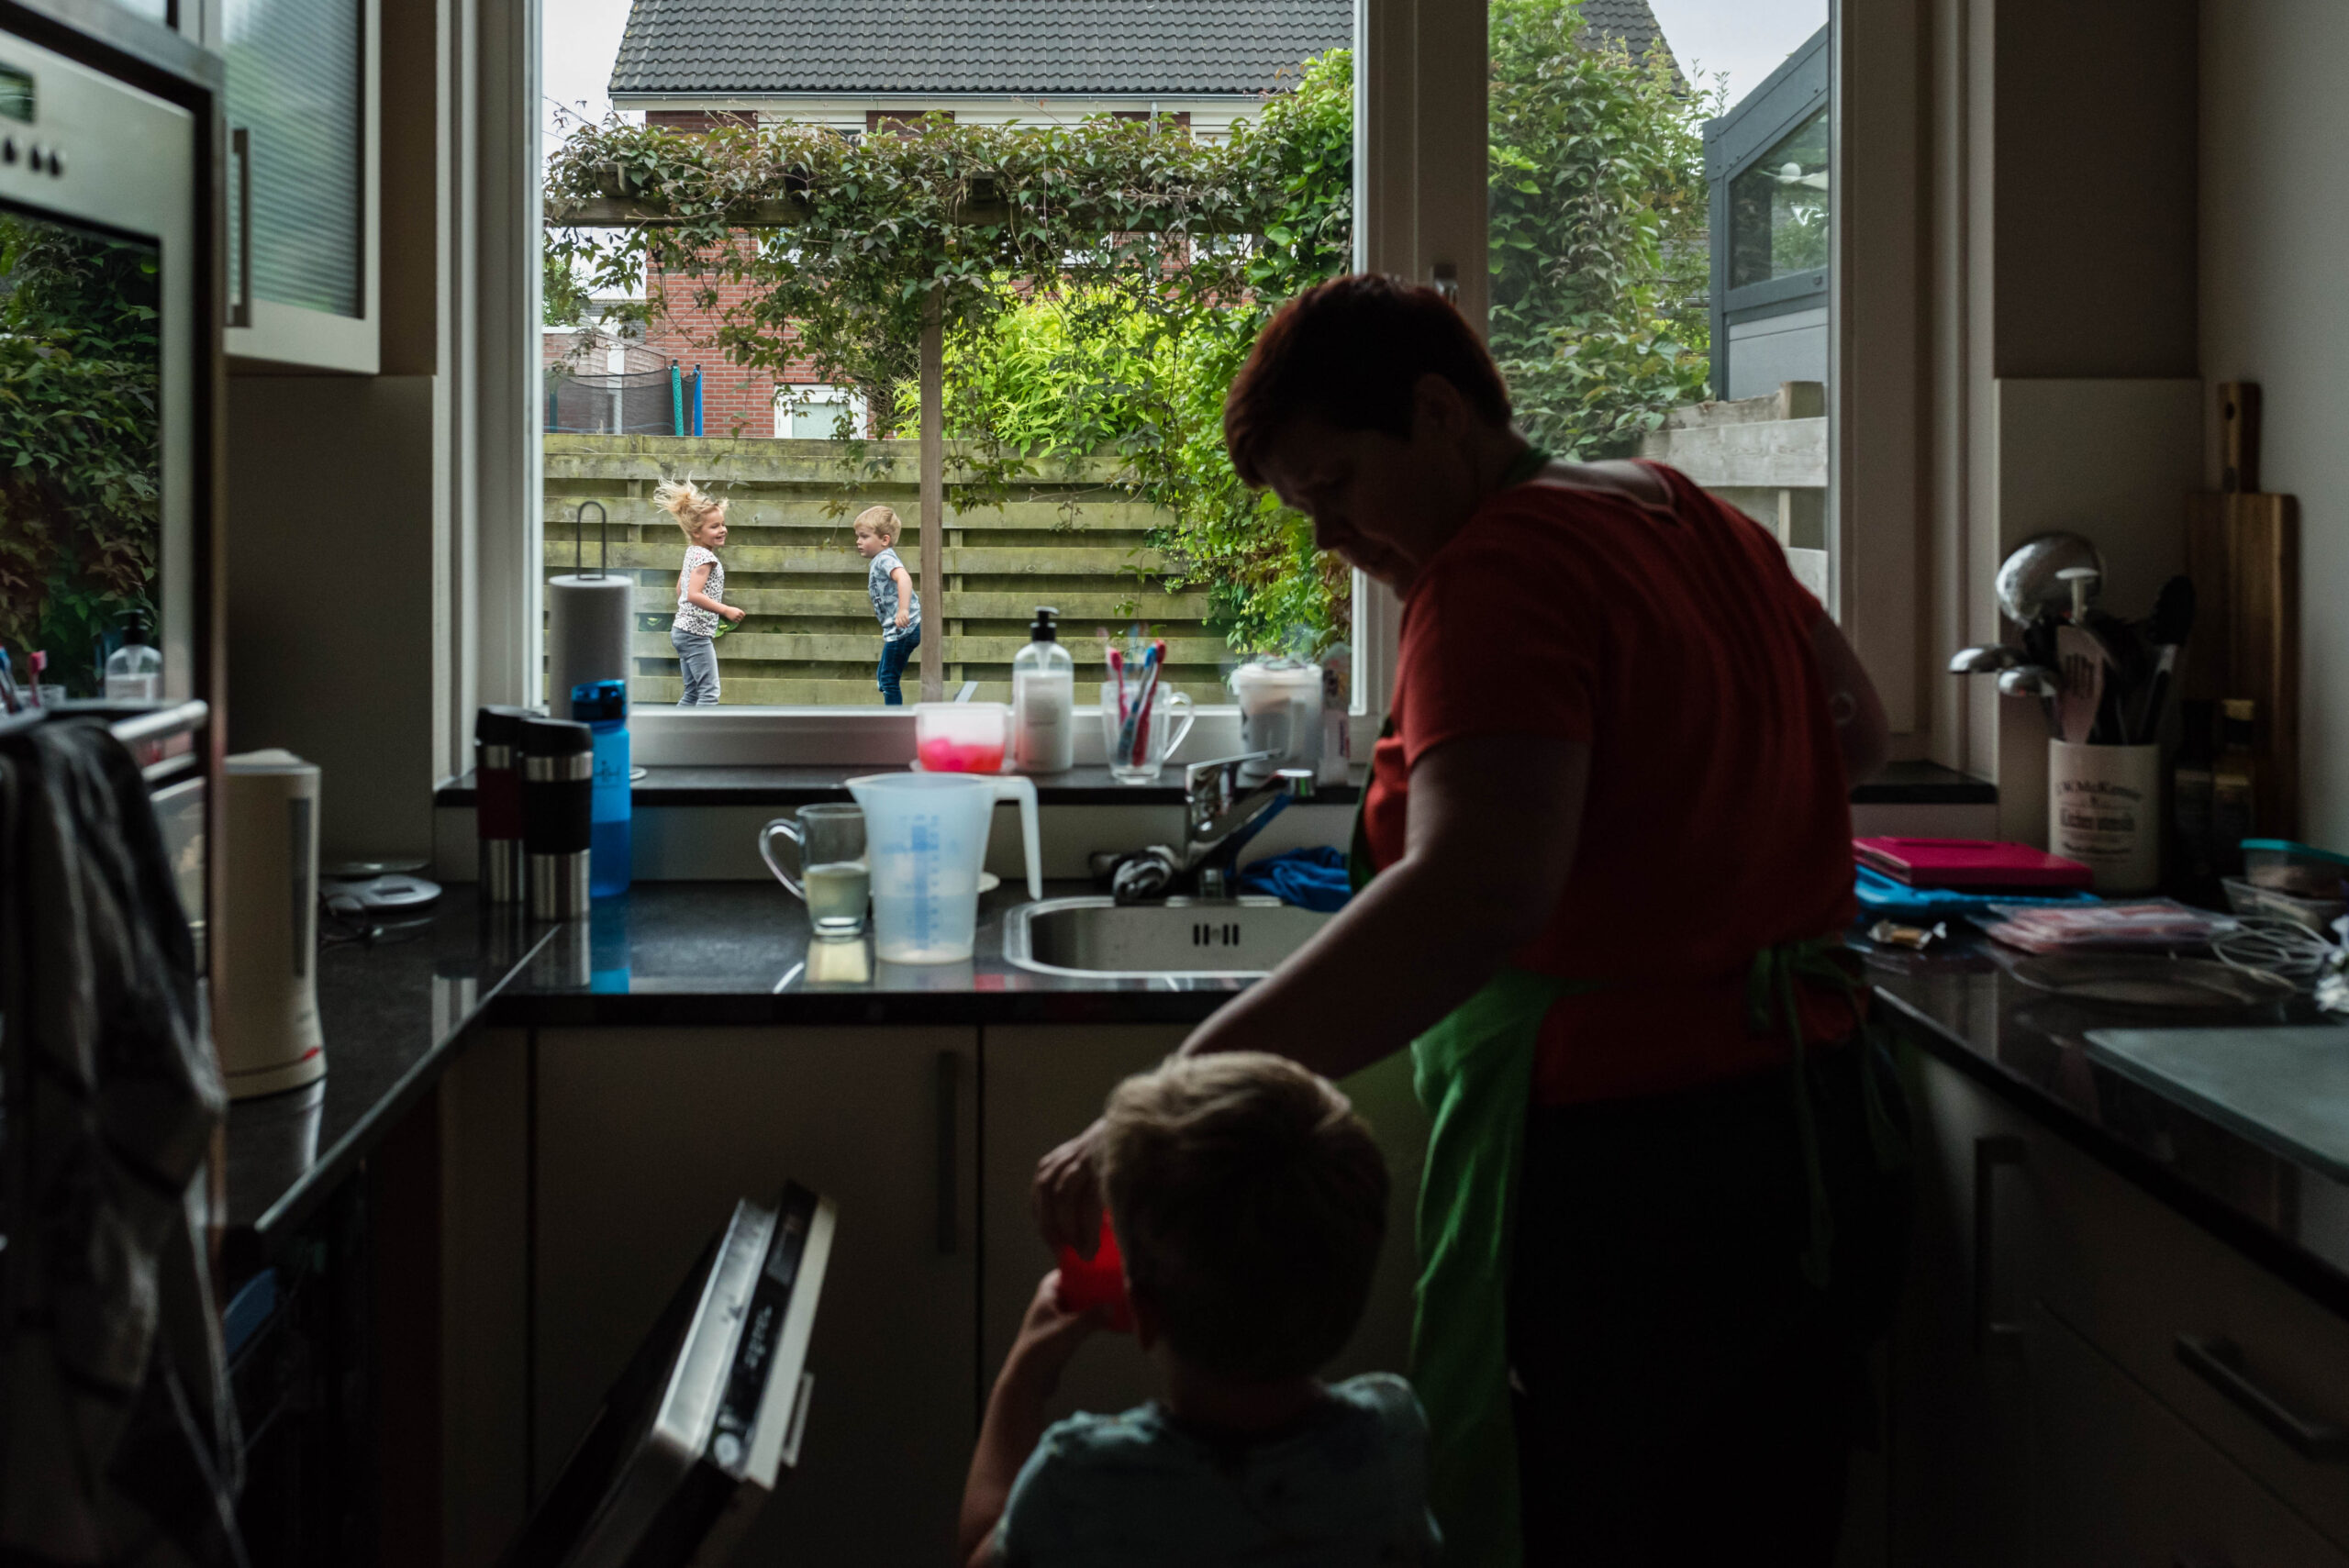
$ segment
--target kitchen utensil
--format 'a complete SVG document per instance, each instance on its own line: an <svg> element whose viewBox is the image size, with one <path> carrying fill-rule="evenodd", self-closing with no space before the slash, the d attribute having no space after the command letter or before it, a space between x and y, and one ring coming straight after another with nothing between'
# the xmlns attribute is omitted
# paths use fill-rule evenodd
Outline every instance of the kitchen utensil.
<svg viewBox="0 0 2349 1568"><path fill-rule="evenodd" d="M1855 858L1915 887L2085 887L2092 878L2088 866L2021 844L1974 840L1895 837L1871 837L1853 840Z"/></svg>
<svg viewBox="0 0 2349 1568"><path fill-rule="evenodd" d="M225 762L226 839L236 850L227 860L226 915L220 925L225 980L215 996L213 1026L224 1084L232 1099L268 1095L306 1084L323 1076L326 1066L317 1002L318 809L321 774L317 766L280 749L230 755Z"/></svg>
<svg viewBox="0 0 2349 1568"><path fill-rule="evenodd" d="M2069 568L2088 567L2101 574L2104 562L2095 544L2082 536L2065 532L2053 532L2031 538L2014 550L1999 566L1993 586L2002 613L2019 625L2029 626L2044 613L2067 608L2072 601L2070 589L2058 579L2058 573Z"/></svg>
<svg viewBox="0 0 2349 1568"><path fill-rule="evenodd" d="M2197 617L2197 594L2191 579L2176 575L2165 584L2144 627L2145 641L2155 650L2154 661L2127 740L2135 742L2152 741L2158 737L2175 667L2181 650L2191 633Z"/></svg>
<svg viewBox="0 0 2349 1568"><path fill-rule="evenodd" d="M1119 683L1113 681L1101 684L1099 699L1105 751L1114 781L1137 785L1155 782L1165 761L1182 745L1197 718L1189 695L1171 690L1150 699L1158 711L1147 728L1119 721Z"/></svg>
<svg viewBox="0 0 2349 1568"><path fill-rule="evenodd" d="M974 952L979 874L985 856L998 781L964 773L867 774L846 782L864 814L876 957L883 962L917 964L967 962ZM1032 780L1006 781L1028 785L1032 801Z"/></svg>
<svg viewBox="0 0 2349 1568"><path fill-rule="evenodd" d="M2105 678L2106 655L2101 642L2087 627L2066 624L2056 628L2060 682L2057 702L2058 730L2064 742L2083 746L2090 740L2102 699Z"/></svg>
<svg viewBox="0 0 2349 1568"><path fill-rule="evenodd" d="M844 940L862 936L870 891L864 814L858 805L831 802L805 806L792 817L773 819L761 829L757 845L763 861L785 890L807 905L814 935L820 940ZM803 878L796 880L776 859L771 844L776 838L789 839L797 848Z"/></svg>
<svg viewBox="0 0 2349 1568"><path fill-rule="evenodd" d="M2056 707L2060 687L2053 670L2033 663L2002 672L1998 678L1998 691L2003 696L2032 696L2039 699L2051 737L2060 734Z"/></svg>
<svg viewBox="0 0 2349 1568"><path fill-rule="evenodd" d="M2287 836L2298 830L2299 769L2299 526L2296 498L2257 491L2259 388L2254 384L2227 383L2217 388L2223 473L2240 487L2191 495L2188 500L2188 573L2197 588L2196 654L2178 677L2180 696L2199 700L2250 699L2259 716L2256 819L2264 828Z"/></svg>
<svg viewBox="0 0 2349 1568"><path fill-rule="evenodd" d="M2005 644L1974 646L1962 650L1950 658L1948 673L1961 674L1992 674L2025 664L2028 661L2020 650Z"/></svg>
<svg viewBox="0 0 2349 1568"><path fill-rule="evenodd" d="M2068 593L2069 617L2075 625L2085 625L2101 579L2101 569L2083 565L2065 568L2057 572L2055 576Z"/></svg>
<svg viewBox="0 0 2349 1568"><path fill-rule="evenodd" d="M1005 771L1012 737L1012 709L1006 703L956 702L924 702L915 705L917 765L924 772L997 774Z"/></svg>

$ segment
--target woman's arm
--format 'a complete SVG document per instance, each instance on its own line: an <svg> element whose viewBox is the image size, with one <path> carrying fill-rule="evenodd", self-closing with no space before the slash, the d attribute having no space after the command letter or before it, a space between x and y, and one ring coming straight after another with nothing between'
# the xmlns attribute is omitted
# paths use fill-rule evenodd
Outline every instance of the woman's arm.
<svg viewBox="0 0 2349 1568"><path fill-rule="evenodd" d="M898 595L896 613L896 625L901 628L908 625L908 610L913 592L912 583L907 571L901 565L892 569L892 577L898 590Z"/></svg>
<svg viewBox="0 0 2349 1568"><path fill-rule="evenodd" d="M1879 696L1857 656L1831 617L1821 614L1811 628L1811 643L1823 680L1850 784L1863 784L1881 771L1888 758L1888 723Z"/></svg>
<svg viewBox="0 0 2349 1568"><path fill-rule="evenodd" d="M1558 906L1574 862L1591 764L1589 745L1536 735L1464 736L1423 753L1411 771L1407 851L1274 973L1218 1011L1185 1042L1183 1055L1245 1050L1283 1054L1330 1078L1341 1077L1400 1050L1483 986L1548 920ZM1044 1237L1090 1256L1098 1234L1099 1203L1090 1129L1045 1156L1032 1195Z"/></svg>
<svg viewBox="0 0 2349 1568"><path fill-rule="evenodd" d="M1589 773L1588 745L1528 734L1461 737L1424 753L1411 772L1407 851L1274 974L1212 1016L1185 1042L1185 1055L1239 1050L1275 1051L1335 1079L1399 1051L1480 988L1553 917L1573 865Z"/></svg>

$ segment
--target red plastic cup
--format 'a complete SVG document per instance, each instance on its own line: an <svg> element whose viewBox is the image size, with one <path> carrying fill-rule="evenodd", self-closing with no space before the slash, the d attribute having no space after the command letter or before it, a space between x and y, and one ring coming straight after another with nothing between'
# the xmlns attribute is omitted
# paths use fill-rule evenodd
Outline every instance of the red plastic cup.
<svg viewBox="0 0 2349 1568"><path fill-rule="evenodd" d="M1063 1245L1056 1249L1060 1273L1059 1304L1068 1311L1080 1313L1097 1307L1104 1309L1104 1324L1115 1331L1130 1332L1134 1328L1131 1306L1126 1292L1121 1256L1108 1217L1105 1212L1096 1252L1090 1261L1080 1258L1073 1248Z"/></svg>

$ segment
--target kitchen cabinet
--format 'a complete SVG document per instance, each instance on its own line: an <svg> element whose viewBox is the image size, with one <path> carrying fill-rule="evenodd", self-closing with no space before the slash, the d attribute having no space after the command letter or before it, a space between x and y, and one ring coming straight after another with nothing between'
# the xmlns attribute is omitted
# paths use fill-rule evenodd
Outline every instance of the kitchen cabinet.
<svg viewBox="0 0 2349 1568"><path fill-rule="evenodd" d="M380 366L380 0L223 0L207 9L208 43L226 59L225 112L229 136L226 220L229 309L225 348L233 363L257 369L294 367L373 375Z"/></svg>
<svg viewBox="0 0 2349 1568"><path fill-rule="evenodd" d="M1030 1185L1038 1158L1092 1121L1119 1079L1153 1065L1182 1044L1189 1027L990 1027L984 1031L983 1218L986 1256L982 1289L980 1393L990 1386L1037 1284L1055 1261L1039 1238L1030 1207ZM1392 1178L1387 1236L1364 1321L1328 1374L1337 1378L1373 1369L1402 1372L1407 1368L1415 1263L1410 1227L1426 1140L1426 1122L1410 1092L1408 1056L1399 1055L1346 1079L1341 1085L1376 1134ZM1114 1411L1131 1407L1159 1393L1152 1368L1126 1336L1097 1335L1080 1351L1049 1411L1053 1419L1078 1410Z"/></svg>
<svg viewBox="0 0 2349 1568"><path fill-rule="evenodd" d="M1888 1355L1890 1426L1889 1504L1891 1562L1923 1568L1972 1568L2029 1562L2030 1456L2027 1371L2014 1319L2025 1294L2018 1265L2026 1254L2023 1151L2030 1129L2024 1118L1935 1060L1919 1055L1906 1061L1916 1114L1917 1200L1909 1278Z"/></svg>
<svg viewBox="0 0 2349 1568"><path fill-rule="evenodd" d="M2349 1325L2039 1121L1949 1065L1918 1052L1909 1061L1920 1117L1918 1224L1909 1281L1892 1347L1891 1562L1903 1564L2177 1565L2326 1564L2349 1568L2349 1467L2341 1457L2304 1452L2221 1387L2227 1377L2178 1354L2185 1340L2237 1345L2246 1375L2313 1430L2349 1418Z"/></svg>
<svg viewBox="0 0 2349 1568"><path fill-rule="evenodd" d="M976 1423L978 1244L975 1183L977 1031L948 1028L645 1029L603 1028L537 1031L534 1173L532 1488L542 1494L626 1358L738 1196L774 1195L788 1178L819 1190L839 1204L839 1231L807 1362L816 1382L800 1464L738 1554L738 1562L944 1562Z"/></svg>
<svg viewBox="0 0 2349 1568"><path fill-rule="evenodd" d="M2069 1327L2037 1309L2032 1331L2035 1470L2034 1561L2045 1568L2343 1568L2349 1559Z"/></svg>

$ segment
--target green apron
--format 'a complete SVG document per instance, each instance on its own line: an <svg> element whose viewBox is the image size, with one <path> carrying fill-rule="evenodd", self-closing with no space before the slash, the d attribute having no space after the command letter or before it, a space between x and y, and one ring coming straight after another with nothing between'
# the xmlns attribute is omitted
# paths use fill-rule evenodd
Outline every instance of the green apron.
<svg viewBox="0 0 2349 1568"><path fill-rule="evenodd" d="M1541 1025L1559 997L1601 989L1603 982L1558 978L1508 966L1411 1044L1414 1094L1431 1122L1413 1230L1419 1262L1409 1372L1431 1427L1430 1503L1444 1536L1446 1562L1475 1568L1520 1568L1520 1476L1509 1385L1508 1307L1531 1081ZM1833 1236L1798 1003L1798 986L1810 981L1856 992L1857 980L1837 957L1845 951L1839 934L1768 948L1756 954L1748 973L1749 1029L1760 1034L1784 1024L1793 1047L1792 1095L1809 1192L1809 1236L1801 1262L1806 1279L1816 1290L1827 1289ZM1867 1096L1871 1140L1886 1170L1905 1163L1905 1132L1873 1093ZM1350 881L1357 892L1374 878L1364 828L1367 785L1356 813L1349 858Z"/></svg>
<svg viewBox="0 0 2349 1568"><path fill-rule="evenodd" d="M1600 989L1602 981L1563 979L1508 967L1411 1045L1414 1093L1431 1122L1414 1227L1419 1265L1411 1348L1411 1378L1430 1420L1430 1504L1444 1534L1447 1562L1475 1568L1520 1568L1520 1478L1510 1396L1507 1314L1526 1120L1539 1030L1552 1006L1562 996ZM1791 1083L1809 1196L1809 1236L1802 1261L1806 1280L1825 1290L1832 1245L1832 1218L1824 1182L1798 1004L1798 984L1820 981L1856 994L1857 979L1839 962L1840 934L1759 951L1748 973L1749 1026L1758 1034L1784 1025L1795 1052ZM1869 1128L1882 1163L1889 1168L1905 1158L1905 1136L1871 1095ZM1353 824L1348 872L1357 892L1376 874L1368 851L1364 817L1370 791L1365 784ZM1504 487L1531 479L1550 459L1530 447L1504 477ZM1380 737L1392 738L1391 717Z"/></svg>

